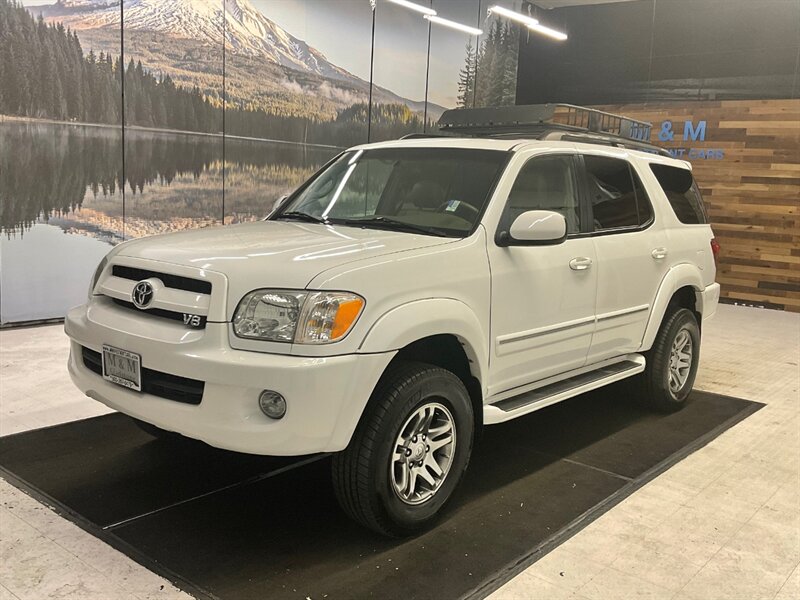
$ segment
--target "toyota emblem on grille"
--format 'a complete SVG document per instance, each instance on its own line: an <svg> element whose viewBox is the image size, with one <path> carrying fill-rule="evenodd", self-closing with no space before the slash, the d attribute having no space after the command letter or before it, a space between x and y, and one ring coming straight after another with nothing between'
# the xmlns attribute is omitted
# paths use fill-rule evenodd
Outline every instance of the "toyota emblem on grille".
<svg viewBox="0 0 800 600"><path fill-rule="evenodd" d="M132 301L135 306L140 309L145 309L152 301L154 294L154 289L152 284L148 281L144 280L137 283L133 289L131 296Z"/></svg>

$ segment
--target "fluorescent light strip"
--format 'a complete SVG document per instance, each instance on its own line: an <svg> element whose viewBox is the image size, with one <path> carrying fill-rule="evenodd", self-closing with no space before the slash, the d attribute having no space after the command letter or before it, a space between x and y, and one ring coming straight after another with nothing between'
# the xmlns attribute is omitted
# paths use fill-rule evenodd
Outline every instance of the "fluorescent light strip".
<svg viewBox="0 0 800 600"><path fill-rule="evenodd" d="M531 30L553 38L562 41L568 38L567 34L548 27L540 24L530 25L527 27Z"/></svg>
<svg viewBox="0 0 800 600"><path fill-rule="evenodd" d="M539 21L531 17L525 15L521 13L498 6L493 6L488 9L488 13L499 15L518 22L530 27L538 25Z"/></svg>
<svg viewBox="0 0 800 600"><path fill-rule="evenodd" d="M437 15L437 12L431 8L427 7L411 2L407 0L387 0L390 2L395 4L426 15L433 16Z"/></svg>
<svg viewBox="0 0 800 600"><path fill-rule="evenodd" d="M446 19L433 15L426 15L423 17L431 22L477 36L483 34L483 30Z"/></svg>

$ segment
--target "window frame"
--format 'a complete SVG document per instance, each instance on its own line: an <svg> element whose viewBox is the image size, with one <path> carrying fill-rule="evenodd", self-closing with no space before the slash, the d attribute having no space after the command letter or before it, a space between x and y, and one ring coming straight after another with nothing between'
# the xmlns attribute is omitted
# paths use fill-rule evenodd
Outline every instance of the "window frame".
<svg viewBox="0 0 800 600"><path fill-rule="evenodd" d="M581 191L588 215L588 221L591 225L589 236L601 236L644 231L650 228L656 221L655 209L641 174L634 163L626 158L588 152L581 152L577 155L580 166L581 178ZM586 156L594 156L622 161L627 164L632 183L634 183L633 174L637 176L644 192L644 198L650 209L650 218L644 223L634 226L627 226L596 230L594 226L594 218L589 189L588 171L584 158ZM637 196L637 217L638 215L638 193Z"/></svg>
<svg viewBox="0 0 800 600"><path fill-rule="evenodd" d="M503 202L503 208L499 217L494 237L495 246L504 247L509 246L501 241L502 234L511 226L503 227L509 212L509 202L511 193L517 180L530 163L534 161L557 157L568 157L570 170L572 174L573 183L580 221L580 232L568 232L564 241L585 236L592 232L586 231L588 225L584 194L579 172L578 153L572 149L568 150L538 153L525 160L513 176L513 181L509 190L509 194ZM524 246L535 246L541 244L524 244Z"/></svg>

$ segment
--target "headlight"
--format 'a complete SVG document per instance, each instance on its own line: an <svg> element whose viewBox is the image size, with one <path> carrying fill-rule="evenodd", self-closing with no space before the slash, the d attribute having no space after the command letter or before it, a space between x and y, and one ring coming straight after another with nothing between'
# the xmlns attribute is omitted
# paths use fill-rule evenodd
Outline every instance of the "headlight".
<svg viewBox="0 0 800 600"><path fill-rule="evenodd" d="M272 290L262 289L248 293L240 302L233 320L234 330L237 336L244 338L257 339L282 342L293 342L299 315L308 292Z"/></svg>
<svg viewBox="0 0 800 600"><path fill-rule="evenodd" d="M322 344L338 341L348 333L361 313L365 303L363 297L347 292L318 292L260 289L249 293L241 300L234 315L233 326L235 334L241 338L293 343Z"/></svg>

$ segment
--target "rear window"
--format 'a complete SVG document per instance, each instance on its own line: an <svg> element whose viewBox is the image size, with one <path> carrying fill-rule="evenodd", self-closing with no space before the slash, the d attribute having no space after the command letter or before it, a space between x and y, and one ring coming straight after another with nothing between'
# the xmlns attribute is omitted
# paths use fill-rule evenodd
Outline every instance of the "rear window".
<svg viewBox="0 0 800 600"><path fill-rule="evenodd" d="M676 216L684 224L702 224L708 222L701 194L693 177L689 170L671 166L651 163L650 167L661 186Z"/></svg>

